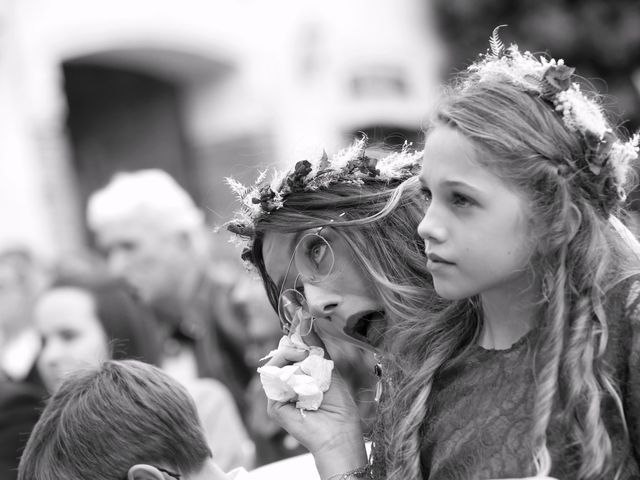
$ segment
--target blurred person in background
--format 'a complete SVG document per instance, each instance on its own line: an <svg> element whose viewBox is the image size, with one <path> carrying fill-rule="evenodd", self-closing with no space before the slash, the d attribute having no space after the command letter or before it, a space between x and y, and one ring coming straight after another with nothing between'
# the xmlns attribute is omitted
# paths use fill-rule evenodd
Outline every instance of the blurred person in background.
<svg viewBox="0 0 640 480"><path fill-rule="evenodd" d="M253 376L246 390L245 396L247 409L245 413L246 423L256 446L256 467L308 452L303 446L267 415L267 398L262 387L259 375L256 370L262 364L261 359L270 351L276 348L282 335L277 316L272 310L261 281L245 275L239 278L231 291L231 301L238 319L247 331L247 337L245 351L245 361L253 370Z"/></svg>
<svg viewBox="0 0 640 480"><path fill-rule="evenodd" d="M110 272L127 283L136 298L153 309L163 346L160 364L166 371L183 381L199 377L207 377L219 380L229 388L240 411L244 413L244 393L252 374L244 360L245 334L231 310L228 297L228 286L223 285L213 276L209 252L210 246L203 215L187 192L166 172L156 169L116 174L104 188L92 194L88 202L87 217L89 227L94 233L98 248L104 252Z"/></svg>
<svg viewBox="0 0 640 480"><path fill-rule="evenodd" d="M121 284L103 276L97 275L67 276L54 279L50 287L39 296L34 307L35 325L42 347L36 363L46 389L51 393L56 390L65 376L87 365L96 365L107 359L135 359L154 364L159 360L159 346L154 335L150 317L130 298Z"/></svg>
<svg viewBox="0 0 640 480"><path fill-rule="evenodd" d="M39 417L43 393L41 389L33 385L23 382L17 382L4 378L0 378L0 480L15 480L20 457L23 451L31 432Z"/></svg>
<svg viewBox="0 0 640 480"><path fill-rule="evenodd" d="M40 347L40 342L33 325L33 305L35 298L46 282L45 270L35 258L30 249L24 246L4 247L0 254L0 479L12 480L16 478L18 461L29 435L39 416L39 408L46 393L36 366L36 361Z"/></svg>
<svg viewBox="0 0 640 480"><path fill-rule="evenodd" d="M120 283L98 274L69 275L55 280L50 288L41 295L35 306L35 322L42 341L42 350L38 359L38 369L50 393L54 393L65 377L87 366L96 366L108 359L134 359L157 365L160 356L160 345L154 329L154 322L145 309L134 301ZM194 400L215 460L222 468L249 467L253 466L253 445L247 434L232 396L223 384L213 379L195 379L184 384Z"/></svg>
<svg viewBox="0 0 640 480"><path fill-rule="evenodd" d="M35 365L40 346L38 337L33 327L33 304L36 297L46 284L46 276L44 268L37 262L32 253L27 247L17 246L4 249L0 254L0 377L4 376L16 382L25 382L40 386L42 385Z"/></svg>

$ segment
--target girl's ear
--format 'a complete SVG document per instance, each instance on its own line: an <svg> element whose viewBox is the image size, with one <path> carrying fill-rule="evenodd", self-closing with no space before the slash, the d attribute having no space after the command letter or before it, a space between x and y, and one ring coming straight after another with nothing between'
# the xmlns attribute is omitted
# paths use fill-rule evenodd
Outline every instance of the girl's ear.
<svg viewBox="0 0 640 480"><path fill-rule="evenodd" d="M157 468L150 465L144 464L137 464L129 468L127 476L127 480L164 480L163 474Z"/></svg>
<svg viewBox="0 0 640 480"><path fill-rule="evenodd" d="M568 218L568 239L570 242L574 238L578 231L582 221L582 216L580 211L577 206L572 204L570 207Z"/></svg>

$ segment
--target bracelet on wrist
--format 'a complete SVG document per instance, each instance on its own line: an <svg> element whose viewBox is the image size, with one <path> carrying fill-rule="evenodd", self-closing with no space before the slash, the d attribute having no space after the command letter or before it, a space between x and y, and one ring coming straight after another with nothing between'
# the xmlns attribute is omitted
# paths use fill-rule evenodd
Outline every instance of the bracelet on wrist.
<svg viewBox="0 0 640 480"><path fill-rule="evenodd" d="M367 464L363 466L343 473L333 475L325 480L341 480L364 479L371 479L373 478L371 474L370 466L371 465Z"/></svg>

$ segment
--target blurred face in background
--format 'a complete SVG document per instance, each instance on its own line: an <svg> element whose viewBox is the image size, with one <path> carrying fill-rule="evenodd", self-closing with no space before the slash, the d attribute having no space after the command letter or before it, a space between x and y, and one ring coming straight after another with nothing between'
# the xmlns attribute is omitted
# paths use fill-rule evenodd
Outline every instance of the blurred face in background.
<svg viewBox="0 0 640 480"><path fill-rule="evenodd" d="M170 231L148 220L133 218L110 222L95 232L99 248L105 253L110 273L127 283L131 288L135 296L145 303L151 305L160 304L164 301L173 301L178 290L180 274L183 267L184 252L190 247L186 235Z"/></svg>
<svg viewBox="0 0 640 480"><path fill-rule="evenodd" d="M276 349L282 334L277 314L273 311L261 281L245 279L237 282L232 292L232 302L239 319L245 329L247 338L244 351L245 360L248 365L256 367L260 366L260 360L270 351Z"/></svg>
<svg viewBox="0 0 640 480"><path fill-rule="evenodd" d="M55 391L65 375L87 365L96 365L109 358L108 341L107 336L95 312L94 300L88 292L77 288L66 287L53 289L43 294L35 305L35 323L42 340L42 350L38 360L38 369L49 392Z"/></svg>

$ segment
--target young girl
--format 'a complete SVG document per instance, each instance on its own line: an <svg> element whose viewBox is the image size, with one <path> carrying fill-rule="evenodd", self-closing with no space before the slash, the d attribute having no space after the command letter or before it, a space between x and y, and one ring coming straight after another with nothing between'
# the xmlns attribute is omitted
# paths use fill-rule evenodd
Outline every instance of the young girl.
<svg viewBox="0 0 640 480"><path fill-rule="evenodd" d="M439 106L428 134L420 180L428 209L417 231L425 241L428 268L438 294L453 302L440 313L411 316L390 324L386 334L387 366L374 452L375 475L386 478L502 478L541 474L562 478L636 478L639 474L640 417L639 294L637 247L619 221L631 165L637 156L637 136L625 144L615 135L595 97L584 95L574 81L573 70L563 64L520 53L515 46L505 49L494 34L491 52L469 68ZM362 462L362 450L348 420L352 412L338 382L334 382L318 412L309 412L303 419L290 404L271 403L271 414L311 449L323 478L359 478L372 473ZM324 311L314 309L308 296L328 278L296 273L317 326L334 321L332 313L340 299L326 303ZM270 260L272 250L262 248L267 275L279 270ZM338 476L327 465L332 462L345 468Z"/></svg>
<svg viewBox="0 0 640 480"><path fill-rule="evenodd" d="M398 369L412 372L410 377L398 371L388 393L394 404L386 409L386 473L393 478L414 478L425 473L433 478L478 478L550 474L558 478L634 478L639 475L640 416L638 312L639 259L616 218L627 190L631 163L637 157L638 136L625 144L618 139L595 98L582 93L570 69L561 62L542 60L513 46L506 50L494 33L491 52L469 68L438 109L427 137L420 183L429 209L417 230L426 243L427 264L438 294L455 302L444 312L426 322L415 318L393 334Z"/></svg>

